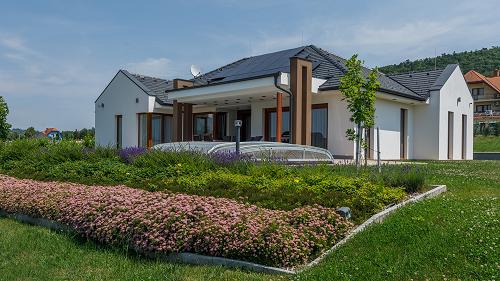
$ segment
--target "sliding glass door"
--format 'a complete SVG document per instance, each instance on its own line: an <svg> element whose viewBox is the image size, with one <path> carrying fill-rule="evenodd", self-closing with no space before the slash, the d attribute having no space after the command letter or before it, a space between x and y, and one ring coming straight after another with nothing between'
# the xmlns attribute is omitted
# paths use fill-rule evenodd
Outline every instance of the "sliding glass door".
<svg viewBox="0 0 500 281"><path fill-rule="evenodd" d="M148 147L167 142L171 142L172 138L172 116L170 115L154 113L142 113L138 115L138 146L143 147Z"/></svg>
<svg viewBox="0 0 500 281"><path fill-rule="evenodd" d="M147 147L148 145L148 118L147 114L139 114L138 119L139 117L138 124L139 128L138 129L138 135L139 133L138 142L138 146L141 147Z"/></svg>
<svg viewBox="0 0 500 281"><path fill-rule="evenodd" d="M274 142L278 140L276 134L276 122L277 114L275 108L270 108L265 110L265 137L264 135L266 141L270 141ZM281 134L280 138L281 142L285 142L286 143L290 142L290 115L289 108L285 107L282 111Z"/></svg>
<svg viewBox="0 0 500 281"><path fill-rule="evenodd" d="M210 113L203 113L199 114L195 114L193 120L194 125L193 128L193 140L198 141L209 141L213 140L214 132L213 127L214 129L213 123L214 125L214 114Z"/></svg>
<svg viewBox="0 0 500 281"><path fill-rule="evenodd" d="M312 116L311 120L312 124L311 129L311 145L314 146L327 149L328 145L328 104L316 104L312 106ZM276 130L276 108L265 109L265 141L277 141ZM282 115L282 125L281 142L290 142L290 113L288 107L284 107Z"/></svg>

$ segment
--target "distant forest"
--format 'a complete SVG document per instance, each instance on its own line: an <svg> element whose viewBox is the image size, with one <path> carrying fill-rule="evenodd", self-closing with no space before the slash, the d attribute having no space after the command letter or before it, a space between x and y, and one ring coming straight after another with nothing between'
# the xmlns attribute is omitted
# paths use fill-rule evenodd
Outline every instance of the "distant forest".
<svg viewBox="0 0 500 281"><path fill-rule="evenodd" d="M402 63L384 66L379 68L382 72L387 74L402 73L416 71L431 70L435 68L435 64L438 69L446 67L449 64L459 64L461 69L464 74L470 70L475 70L486 76L491 76L491 75L495 69L500 69L500 47L496 46L497 47L485 48L479 50L462 52L449 54L443 54L439 56L430 58L420 59L413 61L407 60Z"/></svg>

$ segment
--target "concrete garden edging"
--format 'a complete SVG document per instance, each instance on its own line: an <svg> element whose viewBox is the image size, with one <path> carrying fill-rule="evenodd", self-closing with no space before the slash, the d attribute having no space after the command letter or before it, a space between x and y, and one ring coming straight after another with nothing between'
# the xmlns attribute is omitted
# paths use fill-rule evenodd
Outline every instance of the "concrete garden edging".
<svg viewBox="0 0 500 281"><path fill-rule="evenodd" d="M304 270L316 265L329 255L336 249L345 243L355 235L363 230L368 226L374 223L380 223L390 214L407 204L421 201L425 199L434 197L446 191L447 189L446 185L439 185L424 193L411 198L388 208L374 215L350 232L347 236L321 255L311 262L295 270L273 267L245 261L212 256L208 256L192 253L175 253L158 255L154 253L142 251L131 247L132 250L141 255L151 258L158 258L162 260L197 265L220 265L232 268L239 268L258 272L274 274L296 274ZM10 213L0 209L0 217L5 217L14 219L18 221L33 225L40 226L53 230L74 233L74 231L68 226L55 221L42 218L36 218L24 214Z"/></svg>
<svg viewBox="0 0 500 281"><path fill-rule="evenodd" d="M249 270L259 272L273 274L294 274L295 272L291 270L258 264L250 262L219 257L209 256L192 253L185 253L157 254L150 252L146 252L136 248L132 247L130 248L135 252L149 258L158 258L165 261L183 263L197 265L218 265ZM52 230L70 233L75 233L75 231L68 226L55 221L42 218L36 218L24 214L14 213L9 213L0 208L0 217L4 217L32 225L44 227Z"/></svg>
<svg viewBox="0 0 500 281"><path fill-rule="evenodd" d="M365 229L370 225L376 223L381 223L387 216L395 211L400 208L410 203L414 203L429 198L435 197L447 190L446 185L437 185L432 189L424 193L418 195L395 205L388 208L374 215L353 230L343 239L334 245L333 247L326 251L314 260L306 265L295 271L295 273L302 271L318 264L335 250L357 234Z"/></svg>

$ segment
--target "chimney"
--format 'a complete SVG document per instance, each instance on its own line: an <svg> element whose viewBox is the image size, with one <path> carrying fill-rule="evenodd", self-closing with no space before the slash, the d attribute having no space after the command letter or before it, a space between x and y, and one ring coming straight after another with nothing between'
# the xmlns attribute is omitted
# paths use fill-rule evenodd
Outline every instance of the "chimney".
<svg viewBox="0 0 500 281"><path fill-rule="evenodd" d="M184 88L193 87L193 81L181 79L174 79L173 81L173 85L174 89Z"/></svg>
<svg viewBox="0 0 500 281"><path fill-rule="evenodd" d="M493 76L491 77L496 77L500 76L500 69L495 69L493 72Z"/></svg>

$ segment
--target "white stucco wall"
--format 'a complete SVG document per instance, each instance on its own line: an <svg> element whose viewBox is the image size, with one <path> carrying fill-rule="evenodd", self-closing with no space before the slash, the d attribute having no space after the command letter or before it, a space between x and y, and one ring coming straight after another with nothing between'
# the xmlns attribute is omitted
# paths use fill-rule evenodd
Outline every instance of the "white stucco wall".
<svg viewBox="0 0 500 281"><path fill-rule="evenodd" d="M448 112L450 111L454 113L453 145L453 160L462 159L462 115L467 115L466 148L466 159L473 159L473 100L467 86L460 69L457 67L448 80L441 89L439 95L439 159L444 160L448 159ZM457 102L458 98L460 98L461 102Z"/></svg>
<svg viewBox="0 0 500 281"><path fill-rule="evenodd" d="M413 136L414 136L413 129L414 106L409 104L388 100L377 98L375 105L376 109L375 114L375 121L373 139L374 137L373 146L375 150L377 147L376 127L380 127L380 156L382 160L393 160L400 159L400 153L401 149L400 140L401 134L400 130L401 126L401 109L407 109L407 130L406 128L407 136L406 140L407 152L407 158L412 160L414 153L413 147L414 143ZM373 153L376 159L376 152Z"/></svg>
<svg viewBox="0 0 500 281"><path fill-rule="evenodd" d="M431 91L429 99L427 104L419 105L414 106L414 159L420 159L439 160L439 120L440 96L439 91Z"/></svg>
<svg viewBox="0 0 500 281"><path fill-rule="evenodd" d="M317 104L328 103L328 148L332 154L338 157L353 157L355 152L354 142L348 140L346 136L346 132L348 128L352 128L354 125L349 119L350 113L347 111L346 102L342 100L342 94L338 91L333 91L317 94L313 94L313 98L312 100L313 104Z"/></svg>
<svg viewBox="0 0 500 281"><path fill-rule="evenodd" d="M143 91L121 72L119 72L104 91L100 97L95 101L95 123L96 145L101 146L116 146L116 115L122 115L122 127L123 131L122 138L122 147L138 146L138 120L137 113L152 112L155 104L155 98L148 95ZM140 101L136 104L136 98ZM100 106L104 103L104 107Z"/></svg>

